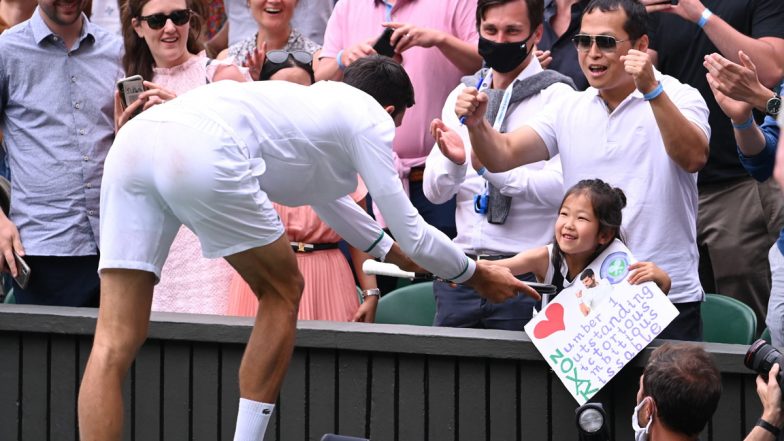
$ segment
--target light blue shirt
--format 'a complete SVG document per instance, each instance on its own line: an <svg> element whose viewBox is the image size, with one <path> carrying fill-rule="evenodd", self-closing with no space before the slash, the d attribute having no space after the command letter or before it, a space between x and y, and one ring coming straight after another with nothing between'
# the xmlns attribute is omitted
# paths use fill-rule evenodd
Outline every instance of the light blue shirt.
<svg viewBox="0 0 784 441"><path fill-rule="evenodd" d="M114 137L113 96L116 81L123 76L121 64L122 40L91 23L82 15L83 26L79 37L70 50L66 48L62 38L49 29L37 8L32 18L4 32L0 37L0 115L12 178L12 198L10 218L18 227L27 255L73 256L97 254L99 239L99 199L104 160Z"/></svg>

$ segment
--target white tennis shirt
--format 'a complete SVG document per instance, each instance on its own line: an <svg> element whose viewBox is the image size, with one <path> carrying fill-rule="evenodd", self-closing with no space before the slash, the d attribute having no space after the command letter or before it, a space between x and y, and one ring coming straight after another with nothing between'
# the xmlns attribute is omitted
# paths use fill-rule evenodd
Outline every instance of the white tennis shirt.
<svg viewBox="0 0 784 441"><path fill-rule="evenodd" d="M353 245L378 257L385 255L392 242L387 238L372 246L381 235L381 229L347 195L357 187L357 173L361 176L402 250L419 264L438 276L461 283L473 275L476 266L443 233L425 223L404 192L393 163L392 148L395 126L391 117L371 96L346 84L335 82L320 82L308 87L277 81L239 83L231 81L222 81L195 89L164 105L156 106L139 116L146 120L196 122L206 118L222 126L238 145L247 149L254 176L258 176L262 190L274 201L289 206L312 205L321 218Z"/></svg>

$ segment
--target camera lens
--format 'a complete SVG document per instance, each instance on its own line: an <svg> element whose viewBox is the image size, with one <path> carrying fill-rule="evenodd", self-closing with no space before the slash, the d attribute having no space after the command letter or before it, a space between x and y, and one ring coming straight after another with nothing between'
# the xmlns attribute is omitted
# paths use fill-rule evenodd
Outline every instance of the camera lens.
<svg viewBox="0 0 784 441"><path fill-rule="evenodd" d="M774 363L777 363L784 368L784 360L781 353L774 347L761 339L754 342L749 348L744 359L744 363L746 367L756 372L766 378ZM781 386L783 377L781 371L776 379Z"/></svg>

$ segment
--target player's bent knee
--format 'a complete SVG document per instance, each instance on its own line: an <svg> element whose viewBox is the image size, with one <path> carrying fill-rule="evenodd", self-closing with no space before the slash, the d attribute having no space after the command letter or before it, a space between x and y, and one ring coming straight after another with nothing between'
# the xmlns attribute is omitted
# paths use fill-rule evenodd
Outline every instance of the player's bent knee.
<svg viewBox="0 0 784 441"><path fill-rule="evenodd" d="M144 331L132 332L98 335L97 333L91 353L91 358L94 358L106 367L111 368L128 369L133 361L138 351L146 338L146 328Z"/></svg>

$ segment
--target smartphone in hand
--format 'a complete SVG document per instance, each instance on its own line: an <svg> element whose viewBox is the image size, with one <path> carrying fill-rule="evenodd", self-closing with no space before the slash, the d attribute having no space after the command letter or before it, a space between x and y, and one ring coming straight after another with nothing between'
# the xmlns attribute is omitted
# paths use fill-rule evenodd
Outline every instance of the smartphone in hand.
<svg viewBox="0 0 784 441"><path fill-rule="evenodd" d="M143 78L139 75L134 75L117 81L117 86L120 96L120 100L124 111L127 107L138 99L139 95L145 90L143 82ZM141 107L134 113L134 116L141 112Z"/></svg>
<svg viewBox="0 0 784 441"><path fill-rule="evenodd" d="M31 274L31 269L18 253L14 250L14 258L17 270L17 276L13 278L19 286L23 289L25 289L29 283L29 279Z"/></svg>
<svg viewBox="0 0 784 441"><path fill-rule="evenodd" d="M380 55L391 57L394 55L394 48L391 44L391 37L394 31L392 28L386 28L378 39L373 46L373 49Z"/></svg>

